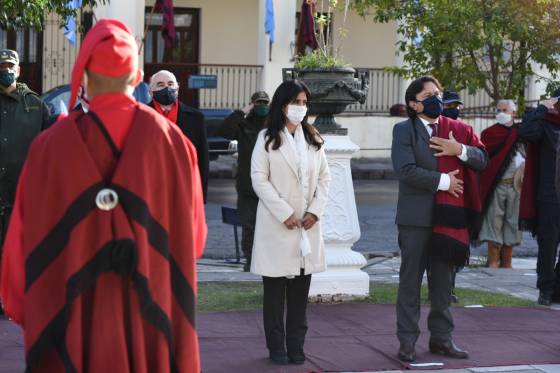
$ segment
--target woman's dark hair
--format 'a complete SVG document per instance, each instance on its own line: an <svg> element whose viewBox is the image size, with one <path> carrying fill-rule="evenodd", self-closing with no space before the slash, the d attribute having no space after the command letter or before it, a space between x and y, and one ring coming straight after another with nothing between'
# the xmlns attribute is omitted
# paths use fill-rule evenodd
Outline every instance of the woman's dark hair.
<svg viewBox="0 0 560 373"><path fill-rule="evenodd" d="M288 119L282 110L294 101L301 92L305 92L308 102L310 97L310 92L306 85L302 82L297 80L290 80L284 82L276 89L271 102L268 116L266 122L267 129L265 135L266 143L264 148L268 151L270 143L273 143L272 149L276 150L282 145L281 133L285 127ZM311 125L307 123L308 115L306 115L301 123L305 138L308 144L315 146L318 149L322 148L323 142L317 130Z"/></svg>
<svg viewBox="0 0 560 373"><path fill-rule="evenodd" d="M430 82L434 83L438 88L441 92L442 88L441 85L437 79L431 76L423 76L418 78L411 82L407 89L405 93L405 100L407 113L410 118L414 118L417 114L415 110L412 109L409 105L409 101L416 101L416 95L424 89L425 83Z"/></svg>

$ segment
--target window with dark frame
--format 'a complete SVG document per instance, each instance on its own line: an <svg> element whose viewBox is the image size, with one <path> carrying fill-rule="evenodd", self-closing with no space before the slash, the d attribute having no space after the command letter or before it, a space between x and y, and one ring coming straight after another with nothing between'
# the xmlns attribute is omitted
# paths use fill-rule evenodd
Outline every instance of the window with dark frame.
<svg viewBox="0 0 560 373"><path fill-rule="evenodd" d="M145 63L153 64L172 63L198 63L198 51L199 47L198 32L198 9L178 8L174 9L174 17L176 33L176 38L173 48L166 48L164 40L161 33L161 28L163 21L163 14L159 13L155 13L150 17L151 8L146 8L145 22L149 24L145 42L144 53Z"/></svg>

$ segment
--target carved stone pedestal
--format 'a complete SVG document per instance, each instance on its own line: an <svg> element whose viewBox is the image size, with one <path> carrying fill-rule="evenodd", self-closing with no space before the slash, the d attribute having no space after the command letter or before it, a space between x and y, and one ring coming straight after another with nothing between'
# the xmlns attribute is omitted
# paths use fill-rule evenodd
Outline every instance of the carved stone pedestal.
<svg viewBox="0 0 560 373"><path fill-rule="evenodd" d="M329 201L321 221L326 253L327 271L313 275L309 297L311 301L326 302L362 299L369 295L369 275L360 269L366 265L366 260L363 255L352 250L352 246L360 237L360 229L351 174L350 161L352 154L359 150L358 146L351 141L347 135L322 135L325 140L325 145L331 176L331 181L329 193Z"/></svg>

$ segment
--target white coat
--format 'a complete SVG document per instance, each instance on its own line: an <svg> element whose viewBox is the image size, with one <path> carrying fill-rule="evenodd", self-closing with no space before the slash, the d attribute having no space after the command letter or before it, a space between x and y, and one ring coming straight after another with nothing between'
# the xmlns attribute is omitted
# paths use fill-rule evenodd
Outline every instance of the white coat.
<svg viewBox="0 0 560 373"><path fill-rule="evenodd" d="M306 211L318 217L319 221L307 232L312 252L304 257L303 264L305 274L326 271L325 253L320 221L327 203L330 178L329 169L324 149L317 150L315 146L307 144L309 177L308 200L308 209L304 211L305 203L298 178L296 155L288 142L287 135L282 131L282 145L275 151L270 143L268 152L265 148L265 129L259 135L252 154L251 169L252 186L259 199L257 211L251 267L251 272L259 275L271 277L298 276L302 267L302 257L300 247L301 228L289 229L283 224L294 212L299 220Z"/></svg>

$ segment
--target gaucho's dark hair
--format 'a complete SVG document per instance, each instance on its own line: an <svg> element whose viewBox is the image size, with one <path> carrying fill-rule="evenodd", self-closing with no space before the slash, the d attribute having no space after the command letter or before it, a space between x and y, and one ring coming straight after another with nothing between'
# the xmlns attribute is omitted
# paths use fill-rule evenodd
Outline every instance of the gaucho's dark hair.
<svg viewBox="0 0 560 373"><path fill-rule="evenodd" d="M301 92L305 92L308 102L310 98L310 92L306 85L301 81L295 80L290 80L282 83L276 90L270 104L270 108L266 123L266 127L265 140L266 138L265 148L268 152L269 145L272 143L272 149L276 150L282 145L281 133L285 127L288 120L283 111L285 107L294 101ZM301 123L305 138L308 144L315 146L319 150L323 144L323 140L316 129L307 122L308 116L307 114Z"/></svg>
<svg viewBox="0 0 560 373"><path fill-rule="evenodd" d="M425 83L430 82L434 83L440 91L442 91L442 87L438 80L431 76L423 76L418 78L411 82L407 89L405 93L405 97L406 107L407 113L410 118L414 118L417 114L415 110L412 109L409 105L409 101L416 101L416 95L424 89Z"/></svg>

